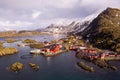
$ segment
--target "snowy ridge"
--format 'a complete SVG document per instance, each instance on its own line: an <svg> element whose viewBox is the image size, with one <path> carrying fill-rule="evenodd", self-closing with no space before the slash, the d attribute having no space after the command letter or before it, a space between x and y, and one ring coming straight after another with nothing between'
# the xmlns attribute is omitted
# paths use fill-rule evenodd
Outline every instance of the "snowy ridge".
<svg viewBox="0 0 120 80"><path fill-rule="evenodd" d="M93 20L93 19L97 17L98 13L96 14L97 13L90 15L84 18L75 20L73 22L72 20L70 24L69 22L71 21L67 21L61 20L63 21L58 21L58 23L52 24L43 30L45 31L53 33L71 33L76 34L85 30L88 26Z"/></svg>

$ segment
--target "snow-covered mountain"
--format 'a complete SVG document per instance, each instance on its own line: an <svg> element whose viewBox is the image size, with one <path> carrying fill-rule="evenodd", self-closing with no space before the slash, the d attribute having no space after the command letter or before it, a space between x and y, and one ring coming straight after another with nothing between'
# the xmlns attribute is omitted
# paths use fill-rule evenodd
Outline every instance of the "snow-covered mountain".
<svg viewBox="0 0 120 80"><path fill-rule="evenodd" d="M90 23L91 23L94 18L96 18L97 14L94 14L90 15L82 19L78 20L72 22L67 25L62 24L58 25L60 24L52 24L50 25L46 28L43 30L45 31L53 33L71 33L76 34L82 31L87 28Z"/></svg>

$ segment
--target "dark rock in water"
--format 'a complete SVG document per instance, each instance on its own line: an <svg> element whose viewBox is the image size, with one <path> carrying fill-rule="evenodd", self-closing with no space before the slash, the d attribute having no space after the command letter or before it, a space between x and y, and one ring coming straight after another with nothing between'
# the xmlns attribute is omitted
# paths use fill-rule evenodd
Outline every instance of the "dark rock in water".
<svg viewBox="0 0 120 80"><path fill-rule="evenodd" d="M94 72L94 71L93 67L91 67L87 65L83 62L79 62L76 64L85 70L90 72Z"/></svg>
<svg viewBox="0 0 120 80"><path fill-rule="evenodd" d="M33 63L29 63L29 66L33 69L37 71L37 69L38 71L40 67Z"/></svg>
<svg viewBox="0 0 120 80"><path fill-rule="evenodd" d="M23 55L19 58L23 59L27 59L32 58L35 56L31 54L26 54L28 55Z"/></svg>
<svg viewBox="0 0 120 80"><path fill-rule="evenodd" d="M102 68L108 68L110 66L103 60L97 59L99 60L94 60L93 63Z"/></svg>
<svg viewBox="0 0 120 80"><path fill-rule="evenodd" d="M119 69L115 66L110 66L110 68L114 70L118 70Z"/></svg>

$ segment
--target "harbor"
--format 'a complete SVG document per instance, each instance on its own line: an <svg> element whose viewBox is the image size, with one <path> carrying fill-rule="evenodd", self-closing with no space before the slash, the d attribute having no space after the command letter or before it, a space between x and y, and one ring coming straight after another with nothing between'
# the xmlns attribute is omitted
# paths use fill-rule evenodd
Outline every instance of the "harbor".
<svg viewBox="0 0 120 80"><path fill-rule="evenodd" d="M58 39L53 39L59 41L59 44L66 48L62 48L64 51L64 49L67 50L67 51L59 53L60 49L60 47L55 54L53 51L55 51L55 47L50 50L50 49L50 45L44 45L49 47L39 48L38 49L32 48L28 45L23 46L25 47L19 46L16 44L23 44L21 41L12 43L4 43L4 46L7 47L15 47L19 50L18 54L16 54L8 56L1 57L0 60L3 67L1 68L0 69L1 71L5 73L6 74L4 74L0 75L1 78L6 80L11 79L15 79L8 76L6 77L3 75L8 75L11 73L12 73L11 77L12 76L17 74L19 76L15 76L17 77L24 80L27 79L31 80L34 79L49 79L52 75L52 73L57 73L55 72L59 73L54 75L58 76L61 76L65 78L66 79L70 79L66 76L67 74L70 78L71 75L69 71L70 71L73 73L74 79L78 80L82 78L83 79L89 78L90 77L93 79L95 79L94 76L97 76L96 79L101 80L101 79L105 80L104 76L105 74L103 73L108 73L108 69L110 73L114 71L114 75L115 73L116 75L118 71L119 73L119 69L120 63L119 65L119 60L116 61L112 60L116 63L114 64L110 63L111 67L106 70L102 69L101 67L97 66L93 62L85 60L84 57L82 60L80 57L80 59L76 57L76 54L78 51L79 55L81 51L84 52L97 53L96 50L97 49L89 49L89 47L87 46L75 45L78 43L72 44L72 43L78 41L72 41L72 39L76 40L73 38L72 37L69 44L69 39L65 38L65 39L62 38ZM24 67L19 71L17 73L6 68L4 67L8 67L12 64L13 64L18 61L23 64L24 64ZM85 69L84 70L84 66L87 66L87 68L92 67L93 67L94 71L95 72L90 72ZM52 51L52 54L50 54L50 52L47 54L43 53L45 54L38 53L41 52L43 50L48 51L46 50L47 48L49 52L50 51ZM55 44L54 45L58 45L58 43L54 43L57 42L49 39L48 40L47 42L51 43ZM77 62L81 62L79 61L83 61L85 65L80 67L81 66L78 66ZM29 63L34 63L30 65L32 65L36 64L36 66L34 67L30 67ZM62 79L61 77L57 78L59 77L52 77L51 79ZM42 37L44 38L40 40L44 43L44 41L48 39L47 38L46 38ZM26 78L25 77L21 77L25 75L26 73L26 76L31 76ZM99 78L99 75L101 75L104 77ZM39 65L40 69L38 71L38 67ZM30 38L33 40L36 38ZM5 65L3 62L1 61L5 61ZM39 52L35 54L34 53L34 52ZM30 52L32 51L33 53L31 54ZM116 76L116 80L117 80L117 75ZM113 75L113 74L109 74L109 75ZM22 41L25 40L24 38ZM82 41L77 40L80 42ZM112 80L112 76L111 79L109 80ZM62 72L65 71L65 73ZM38 73L40 75L37 75ZM86 75L89 74L89 76ZM11 60L11 62L9 61L10 60ZM99 65L101 66L100 63ZM46 35L44 36L46 37ZM25 42L24 44L26 44ZM32 44L31 42L30 44ZM82 44L81 42L80 44ZM36 75L34 75L35 73ZM73 80L72 78L71 80ZM65 41L62 41L63 40ZM53 46L52 44L51 45ZM7 64L9 65L6 65ZM34 77L31 77L32 76ZM77 76L79 77L76 77ZM9 60L8 59L9 58Z"/></svg>

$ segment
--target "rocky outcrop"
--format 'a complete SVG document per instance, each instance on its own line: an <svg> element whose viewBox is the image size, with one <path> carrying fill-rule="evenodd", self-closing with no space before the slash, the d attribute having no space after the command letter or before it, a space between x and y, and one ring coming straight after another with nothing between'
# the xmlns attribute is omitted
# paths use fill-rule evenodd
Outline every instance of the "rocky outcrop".
<svg viewBox="0 0 120 80"><path fill-rule="evenodd" d="M23 64L19 62L14 62L16 63L13 63L10 67L11 70L15 72L21 71L23 69L24 65Z"/></svg>
<svg viewBox="0 0 120 80"><path fill-rule="evenodd" d="M18 49L16 48L12 48L0 47L0 56L10 55L14 54L18 52Z"/></svg>
<svg viewBox="0 0 120 80"><path fill-rule="evenodd" d="M36 43L38 41L30 39L26 39L22 42L27 43Z"/></svg>
<svg viewBox="0 0 120 80"><path fill-rule="evenodd" d="M11 43L19 41L12 38L8 38L6 41L8 42L6 43Z"/></svg>
<svg viewBox="0 0 120 80"><path fill-rule="evenodd" d="M78 62L77 65L81 67L83 69L90 72L94 72L94 68L85 64L84 62Z"/></svg>
<svg viewBox="0 0 120 80"><path fill-rule="evenodd" d="M32 69L36 70L36 71L40 69L41 68L37 65L33 63L29 63L29 65Z"/></svg>

